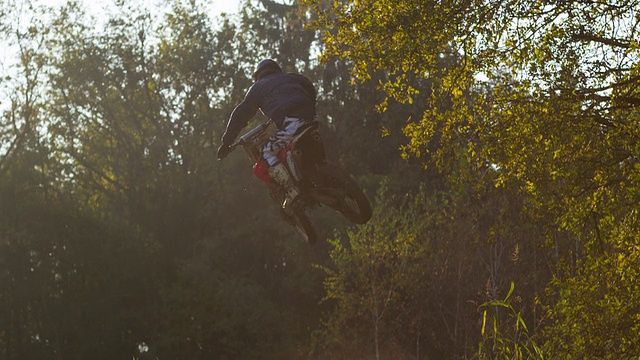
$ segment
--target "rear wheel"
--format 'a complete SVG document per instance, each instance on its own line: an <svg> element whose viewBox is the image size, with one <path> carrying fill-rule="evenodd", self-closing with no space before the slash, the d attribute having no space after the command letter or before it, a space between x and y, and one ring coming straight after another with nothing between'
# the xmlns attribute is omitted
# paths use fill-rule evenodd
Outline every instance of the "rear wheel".
<svg viewBox="0 0 640 360"><path fill-rule="evenodd" d="M321 166L318 170L320 177L320 186L327 187L337 191L333 192L337 198L337 202L329 205L339 211L350 221L357 224L364 224L371 218L372 214L371 204L360 187L351 176L338 166L328 163Z"/></svg>

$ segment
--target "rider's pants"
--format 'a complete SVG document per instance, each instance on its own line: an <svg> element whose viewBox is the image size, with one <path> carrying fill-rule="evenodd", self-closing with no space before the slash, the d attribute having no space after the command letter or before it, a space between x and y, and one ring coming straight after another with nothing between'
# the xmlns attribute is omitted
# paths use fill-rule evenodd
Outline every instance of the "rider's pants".
<svg viewBox="0 0 640 360"><path fill-rule="evenodd" d="M285 148L294 137L299 128L306 123L306 120L292 117L285 117L282 130L278 130L268 141L263 149L263 156L269 165L270 166L274 166L279 162L278 153L281 149Z"/></svg>

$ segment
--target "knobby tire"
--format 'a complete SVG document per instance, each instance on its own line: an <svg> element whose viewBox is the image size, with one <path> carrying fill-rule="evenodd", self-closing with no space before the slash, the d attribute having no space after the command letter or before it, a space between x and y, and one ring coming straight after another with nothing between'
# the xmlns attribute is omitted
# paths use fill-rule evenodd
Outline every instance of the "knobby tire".
<svg viewBox="0 0 640 360"><path fill-rule="evenodd" d="M339 189L344 198L340 199L340 205L336 208L350 221L357 224L364 224L372 217L372 209L371 204L360 187L350 175L341 168L335 165L327 163L321 166L318 170L321 175L323 185L334 188Z"/></svg>

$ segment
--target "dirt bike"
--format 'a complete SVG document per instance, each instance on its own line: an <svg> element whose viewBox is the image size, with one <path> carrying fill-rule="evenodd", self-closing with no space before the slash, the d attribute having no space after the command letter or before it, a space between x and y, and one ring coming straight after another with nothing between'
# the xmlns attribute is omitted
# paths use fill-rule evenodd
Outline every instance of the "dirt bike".
<svg viewBox="0 0 640 360"><path fill-rule="evenodd" d="M330 207L340 212L350 221L357 224L364 224L372 217L372 208L370 203L361 188L349 174L339 167L328 162L326 158L325 148L319 133L317 120L301 126L294 137L285 148L278 153L279 160L286 165L290 175L301 192L294 202L284 210L281 206L281 213L285 221L295 228L298 233L310 244L314 244L317 240L317 233L306 212L309 209L325 205ZM241 145L254 166L253 171L255 176L267 184L272 199L280 206L284 202L285 191L279 184L271 179L267 171L269 167L262 155L262 149L273 133L275 127L270 121L261 124L241 136L231 147L232 150Z"/></svg>

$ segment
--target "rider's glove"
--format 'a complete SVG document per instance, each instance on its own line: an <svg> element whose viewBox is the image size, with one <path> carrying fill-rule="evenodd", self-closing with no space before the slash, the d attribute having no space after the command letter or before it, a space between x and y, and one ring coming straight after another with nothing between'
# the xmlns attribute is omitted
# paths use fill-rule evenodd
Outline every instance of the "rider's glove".
<svg viewBox="0 0 640 360"><path fill-rule="evenodd" d="M228 156L231 152L232 150L228 145L222 144L218 149L217 156L219 160L223 159Z"/></svg>

